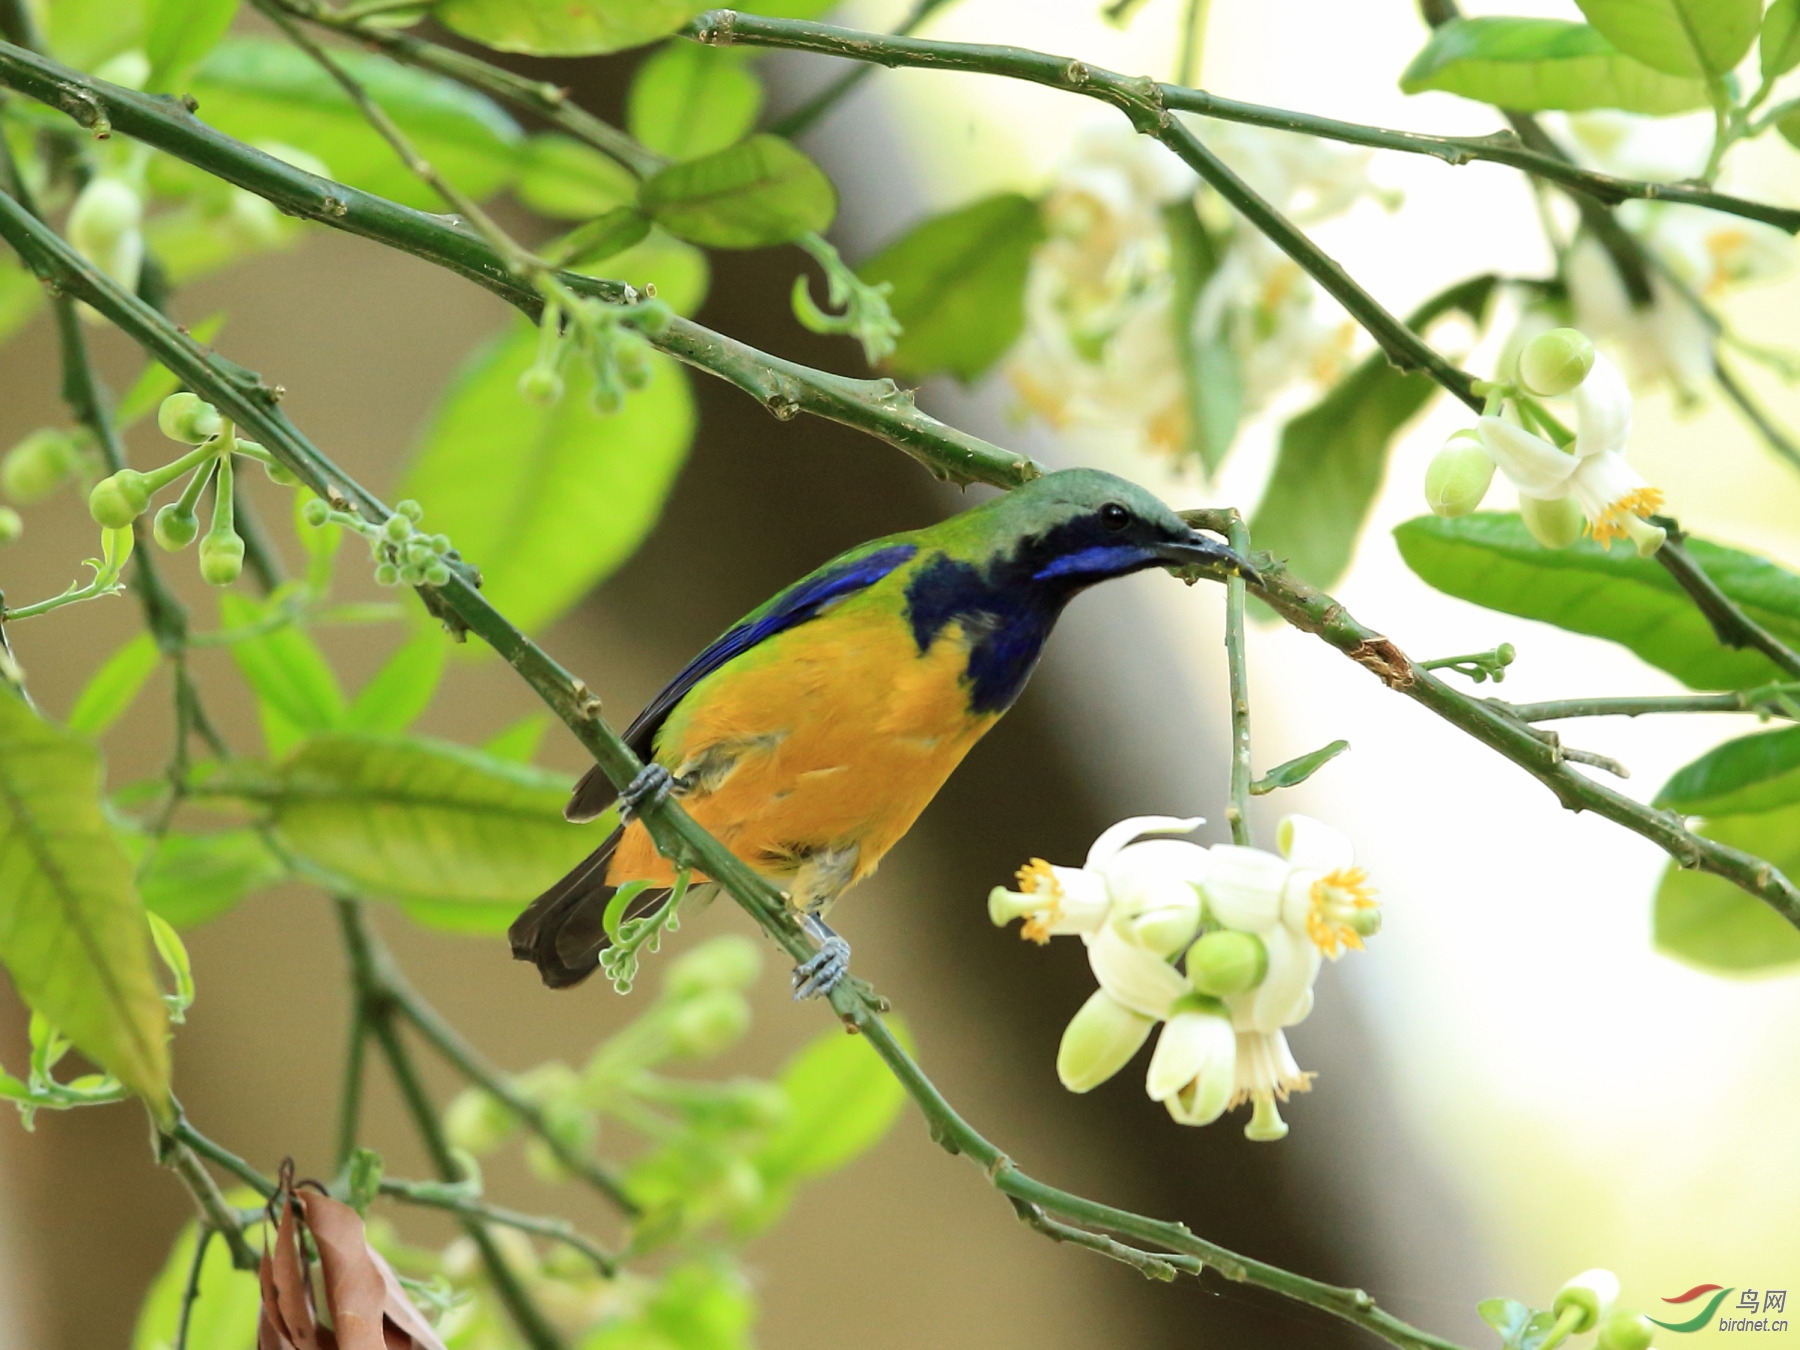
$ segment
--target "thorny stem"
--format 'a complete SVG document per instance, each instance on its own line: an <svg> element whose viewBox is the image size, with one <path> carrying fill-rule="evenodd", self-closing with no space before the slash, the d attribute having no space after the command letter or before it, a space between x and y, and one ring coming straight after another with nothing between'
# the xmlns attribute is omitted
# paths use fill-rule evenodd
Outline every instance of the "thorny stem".
<svg viewBox="0 0 1800 1350"><path fill-rule="evenodd" d="M490 1204L476 1198L459 1185L383 1178L378 1186L381 1194L415 1205L441 1209L551 1239L578 1251L591 1260L602 1275L612 1277L618 1270L617 1258L563 1219L534 1215Z"/></svg>
<svg viewBox="0 0 1800 1350"><path fill-rule="evenodd" d="M380 1048L416 1130L442 1181L457 1183L463 1175L443 1131L437 1114L397 1026L381 970L388 961L357 900L339 897L335 902L351 967L352 982L372 1035ZM459 1211L464 1230L475 1245L492 1285L524 1339L535 1350L561 1350L561 1339L505 1259L482 1217Z"/></svg>
<svg viewBox="0 0 1800 1350"><path fill-rule="evenodd" d="M1246 581L1241 575L1233 573L1226 581L1225 644L1228 658L1230 717L1232 733L1229 802L1226 815L1234 845L1249 846L1253 840L1248 815L1252 777L1249 692L1245 640ZM1229 511L1227 535L1232 549L1241 559L1249 557L1250 535L1239 513Z"/></svg>
<svg viewBox="0 0 1800 1350"><path fill-rule="evenodd" d="M1161 142L1329 293L1367 330L1397 369L1421 371L1477 411L1482 402L1472 391L1473 377L1451 364L1358 284L1344 270L1199 141L1190 129L1172 116L1164 100L1164 87L1146 78L1133 78L1076 60L1018 48L894 37L809 22L766 18L717 9L700 16L684 31L702 44L727 46L739 43L816 52L885 65L960 70L1023 80L1101 100L1122 111L1137 131Z"/></svg>

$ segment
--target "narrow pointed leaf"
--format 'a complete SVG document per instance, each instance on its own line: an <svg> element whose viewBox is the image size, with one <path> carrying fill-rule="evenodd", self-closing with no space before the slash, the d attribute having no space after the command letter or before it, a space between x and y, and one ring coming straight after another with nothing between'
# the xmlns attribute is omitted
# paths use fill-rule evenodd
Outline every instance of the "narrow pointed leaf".
<svg viewBox="0 0 1800 1350"><path fill-rule="evenodd" d="M1653 804L1687 814L1711 817L1762 813L1800 801L1800 726L1730 739L1676 772L1658 794Z"/></svg>
<svg viewBox="0 0 1800 1350"><path fill-rule="evenodd" d="M221 916L256 891L286 879L287 869L254 830L243 829L201 834L171 832L147 852L137 883L146 908L178 929L189 929Z"/></svg>
<svg viewBox="0 0 1800 1350"><path fill-rule="evenodd" d="M305 735L339 726L346 710L343 695L330 665L302 629L290 622L231 643L232 659L257 698L269 754L278 757ZM276 602L259 602L243 595L227 593L220 596L221 621L227 630L255 629L276 614Z"/></svg>
<svg viewBox="0 0 1800 1350"><path fill-rule="evenodd" d="M449 652L449 641L441 631L422 629L400 647L358 693L345 711L342 722L345 729L384 732L403 732L426 710L438 686Z"/></svg>
<svg viewBox="0 0 1800 1350"><path fill-rule="evenodd" d="M209 53L225 35L236 13L238 0L147 0L145 7L145 51L152 67L144 88L151 93L179 93L178 83L191 67Z"/></svg>
<svg viewBox="0 0 1800 1350"><path fill-rule="evenodd" d="M25 1003L61 1030L84 1055L138 1094L165 1120L170 1113L167 1014L155 979L149 933L126 853L102 812L99 759L84 739L42 720L10 691L0 691L0 957Z"/></svg>
<svg viewBox="0 0 1800 1350"><path fill-rule="evenodd" d="M1663 568L1622 543L1607 550L1585 539L1565 550L1547 550L1532 539L1515 513L1477 513L1452 520L1422 515L1395 528L1394 535L1403 558L1416 574L1439 590L1490 608L1620 643L1650 663L1699 689L1740 689L1768 683L1784 676L1770 660L1756 651L1721 646L1706 619ZM1685 547L1710 578L1754 619L1787 643L1800 643L1800 576L1753 554L1690 537Z"/></svg>
<svg viewBox="0 0 1800 1350"><path fill-rule="evenodd" d="M89 737L97 737L115 723L131 705L158 665L160 656L153 638L146 632L134 636L100 668L82 690L68 716L67 725L70 730Z"/></svg>
<svg viewBox="0 0 1800 1350"><path fill-rule="evenodd" d="M1319 749L1280 764L1250 785L1251 794L1264 795L1280 789L1295 786L1307 780L1319 769L1349 748L1349 741L1338 739Z"/></svg>

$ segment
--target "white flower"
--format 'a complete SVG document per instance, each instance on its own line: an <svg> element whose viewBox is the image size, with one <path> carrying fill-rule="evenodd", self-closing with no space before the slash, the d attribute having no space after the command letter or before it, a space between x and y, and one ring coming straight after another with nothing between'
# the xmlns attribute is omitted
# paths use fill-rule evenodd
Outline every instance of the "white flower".
<svg viewBox="0 0 1800 1350"><path fill-rule="evenodd" d="M1258 1141L1278 1140L1287 1134L1288 1128L1279 1115L1277 1101L1285 1102L1292 1093L1310 1090L1313 1074L1300 1070L1281 1030L1269 1032L1238 1032L1234 1086L1229 1106L1234 1107L1248 1101L1253 1107L1252 1121L1246 1126L1246 1137Z"/></svg>
<svg viewBox="0 0 1800 1350"><path fill-rule="evenodd" d="M1056 1066L1060 1081L1071 1092L1084 1093L1110 1079L1134 1056L1155 1025L1155 1019L1136 1013L1118 1003L1102 990L1097 990L1070 1021L1060 1042Z"/></svg>
<svg viewBox="0 0 1800 1350"><path fill-rule="evenodd" d="M1082 868L1059 867L1034 858L1018 871L1019 892L996 888L989 895L989 916L998 927L1023 916L1022 937L1043 944L1056 934L1094 934L1110 915L1122 935L1168 956L1194 936L1200 921L1199 885L1211 863L1206 848L1169 839L1133 843L1143 834L1187 834L1204 822L1199 818L1131 817L1109 828L1094 843Z"/></svg>
<svg viewBox="0 0 1800 1350"><path fill-rule="evenodd" d="M1279 857L1257 849L1224 844L1212 848L1212 868L1202 885L1208 915L1223 926L1266 936L1281 925L1310 940L1317 953L1335 957L1345 948L1360 947L1364 926L1371 920L1374 903L1365 874L1353 865L1353 849L1347 837L1332 827L1306 816L1287 816L1278 827ZM1270 949L1271 969L1278 956Z"/></svg>
<svg viewBox="0 0 1800 1350"><path fill-rule="evenodd" d="M1234 1092L1236 1080L1237 1036L1227 1018L1195 1007L1174 1011L1161 1033L1148 1070L1145 1089L1152 1100L1163 1102L1170 1114L1179 1123L1198 1126L1211 1123L1224 1113Z"/></svg>
<svg viewBox="0 0 1800 1350"><path fill-rule="evenodd" d="M1576 439L1566 452L1537 434L1496 416L1483 416L1475 429L1484 448L1522 496L1547 502L1567 498L1578 506L1594 539L1602 544L1628 536L1643 557L1656 553L1666 538L1665 532L1642 519L1662 507L1662 493L1644 480L1623 457L1631 419L1631 396L1617 368L1602 355L1573 395L1577 417Z"/></svg>
<svg viewBox="0 0 1800 1350"><path fill-rule="evenodd" d="M1312 987L1322 965L1321 951L1305 933L1279 923L1261 936L1267 955L1267 969L1262 982L1250 989L1223 997L1235 1029L1246 1032L1273 1032L1306 1019L1313 1007Z"/></svg>

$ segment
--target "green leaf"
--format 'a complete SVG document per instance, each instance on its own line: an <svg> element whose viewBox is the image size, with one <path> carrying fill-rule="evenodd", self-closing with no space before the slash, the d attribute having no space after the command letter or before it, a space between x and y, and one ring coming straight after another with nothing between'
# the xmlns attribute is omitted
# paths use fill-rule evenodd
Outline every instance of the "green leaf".
<svg viewBox="0 0 1800 1350"><path fill-rule="evenodd" d="M1348 740L1338 739L1314 751L1280 764L1250 784L1250 792L1255 795L1264 795L1279 789L1295 786L1305 781L1327 763L1349 748Z"/></svg>
<svg viewBox="0 0 1800 1350"><path fill-rule="evenodd" d="M1403 559L1425 582L1447 593L1499 611L1554 624L1567 630L1616 641L1695 689L1740 689L1784 678L1782 672L1760 652L1723 647L1693 603L1661 566L1621 544L1608 551L1586 539L1565 550L1547 550L1530 537L1516 513L1477 513L1454 520L1425 515L1402 524L1393 531ZM1753 618L1787 643L1800 643L1800 576L1752 554L1690 537L1685 548L1709 577Z"/></svg>
<svg viewBox="0 0 1800 1350"><path fill-rule="evenodd" d="M704 0L438 0L432 16L451 30L497 50L538 55L576 56L609 53L644 45L671 34L709 6Z"/></svg>
<svg viewBox="0 0 1800 1350"><path fill-rule="evenodd" d="M789 1115L754 1154L752 1161L770 1187L783 1187L836 1170L877 1144L892 1125L906 1100L903 1088L864 1038L847 1036L835 1028L814 1038L789 1061L777 1079L789 1102ZM896 1020L889 1023L904 1040L903 1025Z"/></svg>
<svg viewBox="0 0 1800 1350"><path fill-rule="evenodd" d="M32 318L45 298L44 288L34 275L10 257L0 257L0 342L9 337Z"/></svg>
<svg viewBox="0 0 1800 1350"><path fill-rule="evenodd" d="M546 133L533 136L527 142L514 192L532 210L553 218L584 220L636 202L638 181L624 166L597 150L564 134Z"/></svg>
<svg viewBox="0 0 1800 1350"><path fill-rule="evenodd" d="M443 672L449 648L447 637L436 629L422 629L400 647L358 693L345 712L341 723L346 729L385 732L404 732L425 710L435 693Z"/></svg>
<svg viewBox="0 0 1800 1350"><path fill-rule="evenodd" d="M546 732L553 721L546 713L531 713L514 722L485 742L481 748L487 755L510 762L529 764L535 757Z"/></svg>
<svg viewBox="0 0 1800 1350"><path fill-rule="evenodd" d="M80 69L90 70L113 55L144 44L144 0L56 0L36 10L43 16L50 45L57 56Z"/></svg>
<svg viewBox="0 0 1800 1350"><path fill-rule="evenodd" d="M305 735L341 725L346 703L329 663L298 625L289 621L252 637L243 637L229 645L233 661L257 697L267 748L272 758L281 755ZM225 593L220 596L221 624L227 629L250 629L272 620L280 601L259 602L241 594Z"/></svg>
<svg viewBox="0 0 1800 1350"><path fill-rule="evenodd" d="M587 270L643 242L651 228L650 222L634 206L623 206L614 209L570 232L542 251L547 260L558 266L579 270Z"/></svg>
<svg viewBox="0 0 1800 1350"><path fill-rule="evenodd" d="M1170 313L1184 386L1187 448L1209 476L1217 470L1231 447L1241 418L1243 393L1241 369L1236 351L1228 341L1198 338L1194 321L1201 294L1221 261L1220 249L1189 201L1170 202L1162 211L1170 248L1173 285Z"/></svg>
<svg viewBox="0 0 1800 1350"><path fill-rule="evenodd" d="M1771 80L1800 64L1800 0L1775 0L1762 18L1759 51L1760 69L1764 80Z"/></svg>
<svg viewBox="0 0 1800 1350"><path fill-rule="evenodd" d="M1677 771L1656 796L1653 804L1689 815L1719 816L1761 813L1800 801L1800 726L1753 734L1726 741Z"/></svg>
<svg viewBox="0 0 1800 1350"><path fill-rule="evenodd" d="M168 1020L153 971L149 933L125 851L102 811L99 758L83 738L42 720L12 693L0 690L0 955L24 1001L63 1032L90 1060L144 1098L160 1119L170 1118Z"/></svg>
<svg viewBox="0 0 1800 1350"><path fill-rule="evenodd" d="M235 1270L227 1242L215 1235L208 1246L200 1268L199 1297L194 1303L187 1332L186 1350L241 1350L255 1343L261 1296L257 1272ZM191 1222L181 1233L140 1308L130 1350L173 1350L177 1342L183 1296L191 1273L199 1227ZM256 1205L257 1198L246 1193L231 1197L234 1204Z"/></svg>
<svg viewBox="0 0 1800 1350"><path fill-rule="evenodd" d="M151 634L143 632L130 639L97 671L79 695L67 718L69 730L88 737L97 737L109 728L129 707L159 664L160 654Z"/></svg>
<svg viewBox="0 0 1800 1350"><path fill-rule="evenodd" d="M1678 77L1720 76L1733 71L1756 39L1762 18L1761 0L1576 0L1586 17L1620 52L1659 72Z"/></svg>
<svg viewBox="0 0 1800 1350"><path fill-rule="evenodd" d="M270 850L254 830L242 829L203 834L170 833L152 847L137 882L146 909L184 931L223 915L253 892L286 879L287 868Z"/></svg>
<svg viewBox="0 0 1800 1350"><path fill-rule="evenodd" d="M325 161L334 179L422 209L443 210L443 202L400 162L389 145L368 124L338 84L302 51L273 40L228 38L213 51L188 84L199 103L201 120L240 140L297 146ZM334 56L392 118L433 166L471 197L483 198L508 185L524 152L522 131L495 103L453 81L359 50L336 50Z"/></svg>
<svg viewBox="0 0 1800 1350"><path fill-rule="evenodd" d="M1777 121L1776 128L1779 134L1793 146L1800 149L1800 108L1795 111L1786 114Z"/></svg>
<svg viewBox="0 0 1800 1350"><path fill-rule="evenodd" d="M1667 115L1707 105L1706 89L1700 81L1670 77L1625 56L1591 26L1551 19L1483 17L1454 20L1437 29L1403 74L1399 85L1407 94L1438 90L1520 111L1616 109L1650 115Z"/></svg>
<svg viewBox="0 0 1800 1350"><path fill-rule="evenodd" d="M710 155L666 166L641 186L638 205L671 234L703 246L726 249L757 248L789 241L804 233L824 231L836 214L836 194L831 182L811 160L786 140L763 133Z"/></svg>
<svg viewBox="0 0 1800 1350"><path fill-rule="evenodd" d="M763 101L762 84L747 66L744 52L677 41L664 45L639 66L628 95L628 126L633 136L650 149L674 160L691 159L721 150L739 141L753 129Z"/></svg>
<svg viewBox="0 0 1800 1350"><path fill-rule="evenodd" d="M1670 863L1655 896L1653 933L1656 948L1690 965L1722 974L1761 973L1800 962L1800 932L1768 905L1731 882L1711 874L1682 869ZM1790 876L1800 875L1800 806L1756 815L1738 815L1707 823L1699 832L1722 844L1741 849L1767 861Z"/></svg>
<svg viewBox="0 0 1800 1350"><path fill-rule="evenodd" d="M586 826L569 825L561 816L570 780L450 744L419 739L344 733L313 738L279 768L272 822L284 847L303 861L372 895L439 904L518 908L561 876L602 841L609 829L605 820Z"/></svg>
<svg viewBox="0 0 1800 1350"><path fill-rule="evenodd" d="M686 377L668 357L651 356L649 384L629 394L621 411L606 417L593 411L588 396L590 374L578 361L566 366L567 392L554 408L527 404L516 392L517 379L534 358L538 332L523 320L507 336L483 349L455 380L405 478L403 494L420 500L433 527L447 532L484 574L484 594L519 626L531 632L551 622L632 554L654 525L691 441L696 417Z"/></svg>
<svg viewBox="0 0 1800 1350"><path fill-rule="evenodd" d="M146 915L155 951L173 978L175 989L173 993L162 995L172 1022L179 1024L185 1021L185 1014L195 1001L196 991L189 954L177 931L169 922L152 911Z"/></svg>
<svg viewBox="0 0 1800 1350"><path fill-rule="evenodd" d="M947 372L966 382L977 379L1014 344L1024 324L1023 295L1032 252L1044 235L1037 202L1019 194L1003 192L927 220L881 250L856 270L866 283L890 283L889 307L903 330L889 364L899 374L912 380Z"/></svg>
<svg viewBox="0 0 1800 1350"><path fill-rule="evenodd" d="M1379 351L1366 359L1317 403L1288 422L1282 432L1275 466L1249 527L1254 545L1287 560L1292 571L1315 586L1330 587L1343 575L1385 474L1390 448L1399 431L1430 401L1438 386L1424 374L1399 372ZM1492 275L1468 279L1437 295L1409 316L1409 326L1422 332L1443 315L1459 310L1480 327L1496 284Z"/></svg>
<svg viewBox="0 0 1800 1350"><path fill-rule="evenodd" d="M145 50L152 68L143 88L149 93L177 93L176 82L221 41L235 17L238 0L145 0Z"/></svg>

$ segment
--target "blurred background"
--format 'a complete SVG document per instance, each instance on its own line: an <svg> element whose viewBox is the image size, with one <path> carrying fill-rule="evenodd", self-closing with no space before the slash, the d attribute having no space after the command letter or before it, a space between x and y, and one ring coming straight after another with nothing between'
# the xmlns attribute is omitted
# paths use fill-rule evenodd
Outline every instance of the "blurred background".
<svg viewBox="0 0 1800 1350"><path fill-rule="evenodd" d="M967 1117L1037 1176L1100 1199L1176 1219L1245 1254L1369 1290L1398 1315L1471 1345L1489 1344L1472 1305L1497 1292L1541 1304L1576 1270L1611 1266L1638 1308L1702 1282L1778 1289L1800 1284L1800 1158L1787 1142L1800 1097L1800 992L1791 979L1728 982L1652 952L1648 907L1663 855L1604 822L1566 814L1534 783L1305 635L1269 627L1251 635L1255 752L1259 770L1342 736L1353 748L1303 788L1258 804L1265 839L1283 810L1306 810L1349 831L1382 896L1387 924L1368 952L1321 977L1317 1011L1291 1038L1316 1087L1292 1104L1286 1141L1252 1145L1229 1119L1202 1131L1176 1128L1130 1070L1085 1098L1061 1091L1052 1067L1061 1027L1093 985L1078 945L1029 946L988 924L983 897L1029 856L1075 864L1100 829L1127 814L1209 815L1203 840L1223 839L1226 716L1219 594L1151 574L1077 602L1022 704L980 747L882 871L836 912L857 964L910 1022L923 1064ZM1027 1231L973 1169L937 1149L911 1111L874 1155L803 1194L792 1218L751 1250L767 1347L1349 1345L1360 1336L1329 1319L1211 1278L1165 1286ZM778 424L737 391L700 376L700 436L648 546L544 640L623 720L708 639L767 595L843 547L964 505L891 448L813 418ZM470 351L511 320L502 303L442 272L355 240L314 230L296 252L260 258L182 292L177 317L229 312L223 352L287 387L286 409L320 446L378 493L391 490L438 391ZM177 1092L209 1133L267 1170L284 1154L324 1171L346 1008L334 925L323 895L292 887L263 894L189 937L202 995L176 1042ZM41 1115L30 1134L0 1122L0 1346L117 1346L189 1205L176 1181L150 1164L140 1117L124 1109ZM963 76L884 71L803 142L838 179L845 207L833 237L854 261L927 212L1005 185L1036 193L1104 109L1039 89ZM1482 134L1493 114L1443 95L1403 98L1394 82L1424 31L1408 4L1217 0L1205 44L1203 82L1217 93L1387 125ZM1406 572L1386 531L1418 512L1425 461L1461 419L1442 399L1405 436L1340 599L1418 657L1516 644L1505 693L1517 700L1677 688L1624 650L1448 600ZM1502 169L1387 156L1369 170L1405 207L1366 202L1320 231L1320 243L1396 312L1475 270L1539 273L1548 265L1523 180ZM630 1010L601 983L551 995L496 942L430 934L384 912L381 924L409 975L503 1067L580 1057ZM1800 484L1719 407L1679 410L1658 394L1639 402L1632 456L1690 529L1800 564ZM928 386L920 402L937 416L1056 464L1099 463L1150 485L1179 506L1253 503L1284 406L1251 424L1223 477L1210 485L1118 437L1057 435L1021 419L996 378L971 389ZM932 36L1025 42L1123 70L1168 76L1181 3L1150 0L1122 33L1088 0L962 0L932 24ZM719 254L701 322L808 364L859 371L855 347L799 329L785 298L799 253ZM14 638L52 716L133 628L127 603L59 613ZM1624 760L1644 793L1736 725L1725 718L1583 725L1576 743ZM454 670L422 730L477 741L532 709L531 696L492 659ZM42 317L0 355L0 445L58 418L54 337ZM32 547L0 555L8 594L52 593L92 542L82 505L67 495L34 515ZM757 1030L730 1067L765 1073L822 1025L819 1007L790 1005L774 968L759 991ZM1734 296L1728 313L1748 336L1791 343L1800 280ZM157 773L169 728L138 719L105 743L114 783ZM629 61L558 65L552 75L602 116L616 115ZM254 740L254 710L216 652L197 667L233 741ZM368 1133L396 1171L425 1170L379 1074ZM499 1200L602 1218L497 1159L488 1181ZM792 105L838 71L828 62L778 57L768 64L777 102ZM1759 196L1800 201L1792 150L1747 148ZM356 629L320 635L352 684L386 655ZM685 927L674 947L748 923L721 904ZM4 1001L0 1062L24 1059L24 1013ZM108 335L97 346L115 387L136 371L136 357ZM902 5L847 3L844 22L889 27ZM553 730L543 761L575 772L583 757ZM215 603L184 569L171 569L202 621ZM1800 420L1800 398L1758 386L1778 414ZM273 490L265 496L284 552L296 557ZM1566 6L1514 2L1505 11L1573 16ZM377 594L344 566L341 592ZM407 1231L448 1234L414 1212Z"/></svg>

